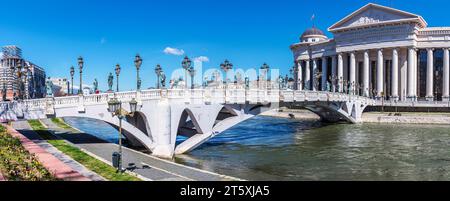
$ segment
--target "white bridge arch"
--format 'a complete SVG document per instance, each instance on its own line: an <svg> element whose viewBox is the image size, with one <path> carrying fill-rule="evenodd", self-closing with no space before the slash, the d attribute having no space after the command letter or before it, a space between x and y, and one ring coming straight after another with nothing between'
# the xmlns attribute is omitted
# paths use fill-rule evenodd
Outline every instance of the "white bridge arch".
<svg viewBox="0 0 450 201"><path fill-rule="evenodd" d="M354 123L360 122L362 113L367 105L377 106L381 102L368 98L349 94L315 91L244 89L207 88L189 90L177 89L160 89L97 94L93 95L60 97L8 102L1 103L0 113L2 120L33 119L53 117L81 117L99 119L117 127L119 121L117 117L113 117L108 110L107 101L114 97L120 100L125 110L129 110L129 103L134 97L138 102L138 112L132 116L128 116L122 124L126 136L132 143L141 144L151 151L154 155L162 157L171 157L175 154L182 154L192 150L209 139L241 122L246 120L265 111L275 109L280 106L295 107L303 107L319 115L323 120L332 122L343 121ZM178 133L189 138L177 146L176 140Z"/></svg>

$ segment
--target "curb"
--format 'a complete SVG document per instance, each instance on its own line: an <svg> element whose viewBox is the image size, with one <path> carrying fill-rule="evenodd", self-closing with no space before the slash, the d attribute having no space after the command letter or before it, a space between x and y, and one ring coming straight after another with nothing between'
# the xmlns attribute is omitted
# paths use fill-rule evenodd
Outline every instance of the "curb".
<svg viewBox="0 0 450 201"><path fill-rule="evenodd" d="M51 154L47 152L42 148L38 145L20 133L10 126L5 124L3 124L7 129L8 133L14 137L17 137L21 141L22 145L29 153L34 155L43 166L54 176L59 179L66 181L89 181L91 180L82 175L61 161Z"/></svg>

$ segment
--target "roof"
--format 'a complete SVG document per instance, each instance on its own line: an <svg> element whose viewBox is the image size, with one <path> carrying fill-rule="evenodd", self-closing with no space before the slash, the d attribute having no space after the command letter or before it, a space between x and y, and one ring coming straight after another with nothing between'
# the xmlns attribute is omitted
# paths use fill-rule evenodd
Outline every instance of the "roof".
<svg viewBox="0 0 450 201"><path fill-rule="evenodd" d="M315 36L319 35L324 36L326 35L319 29L313 26L313 27L306 29L301 36L301 38L304 38L308 36Z"/></svg>
<svg viewBox="0 0 450 201"><path fill-rule="evenodd" d="M421 25L421 29L427 26L426 22L421 16L407 12L384 6L372 3L369 3L339 21L327 29L331 32L351 28L369 26L380 24L396 23L401 22L416 22ZM386 14L386 16L380 16L379 13L371 16L366 16L371 14L370 9L377 10L383 14ZM353 23L349 25L348 23L353 21L351 20L358 20Z"/></svg>

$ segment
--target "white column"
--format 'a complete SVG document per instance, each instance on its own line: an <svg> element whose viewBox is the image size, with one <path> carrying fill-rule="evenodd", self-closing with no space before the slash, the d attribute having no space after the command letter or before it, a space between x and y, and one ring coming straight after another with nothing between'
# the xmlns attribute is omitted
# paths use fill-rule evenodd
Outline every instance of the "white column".
<svg viewBox="0 0 450 201"><path fill-rule="evenodd" d="M449 88L450 76L450 67L449 54L449 50L448 48L444 48L443 51L444 52L443 57L444 61L443 62L443 89L442 100L447 102L450 101L449 92L450 86Z"/></svg>
<svg viewBox="0 0 450 201"><path fill-rule="evenodd" d="M343 92L343 57L342 53L339 53L338 56L338 69L337 69L338 84L339 92Z"/></svg>
<svg viewBox="0 0 450 201"><path fill-rule="evenodd" d="M302 79L303 81L302 72L303 69L302 62L300 59L298 62L297 70L298 68L297 77L297 90L303 90L302 87Z"/></svg>
<svg viewBox="0 0 450 201"><path fill-rule="evenodd" d="M391 75L392 73L391 84L391 99L395 101L397 101L399 97L398 94L398 71L399 73L398 67L399 62L398 49L396 48L393 49L392 60L392 70Z"/></svg>
<svg viewBox="0 0 450 201"><path fill-rule="evenodd" d="M407 79L407 96L408 100L414 101L415 97L414 88L415 90L414 83L414 64L415 58L414 60L415 52L416 50L413 48L408 48L408 54Z"/></svg>
<svg viewBox="0 0 450 201"><path fill-rule="evenodd" d="M305 83L304 89L307 90L311 90L310 77L311 73L310 75L310 60L306 60L305 63L306 63L305 66L305 76L304 85Z"/></svg>
<svg viewBox="0 0 450 201"><path fill-rule="evenodd" d="M327 89L327 83L328 77L327 78L328 71L327 73L328 67L327 69L328 63L328 57L322 57L322 91L326 91Z"/></svg>
<svg viewBox="0 0 450 201"><path fill-rule="evenodd" d="M383 72L384 62L383 55L383 51L382 49L378 49L377 64L377 86L376 91L377 89L377 95L375 95L379 98L381 98L383 90L384 79L383 78Z"/></svg>
<svg viewBox="0 0 450 201"><path fill-rule="evenodd" d="M331 71L332 69L331 76L332 92L336 92L336 84L335 86L336 79L335 81L337 74L336 76L337 61L336 56L332 56L331 59L332 57L332 64Z"/></svg>
<svg viewBox="0 0 450 201"><path fill-rule="evenodd" d="M364 96L368 97L369 95L369 78L370 80L369 75L369 65L370 61L369 56L369 50L367 50L364 52L364 56L363 73L363 80Z"/></svg>
<svg viewBox="0 0 450 201"><path fill-rule="evenodd" d="M312 67L312 89L313 91L317 91L318 90L316 86L318 82L316 75L317 71L317 60L316 58L312 60L312 64L313 62Z"/></svg>
<svg viewBox="0 0 450 201"><path fill-rule="evenodd" d="M433 93L433 78L434 73L433 54L433 50L432 48L428 48L427 51L427 70L426 89L426 97L427 101L433 101L434 98Z"/></svg>
<svg viewBox="0 0 450 201"><path fill-rule="evenodd" d="M351 52L350 55L350 67L349 71L350 71L349 83L351 87L350 91L349 93L353 94L355 93L356 75L356 63L355 52Z"/></svg>
<svg viewBox="0 0 450 201"><path fill-rule="evenodd" d="M417 87L418 79L418 60L417 55L418 51L416 48L415 51L413 53L413 57L414 61L413 65L414 69L413 76L414 74L414 80L413 78L414 86L413 84L414 90L414 101L417 101L418 95L418 85Z"/></svg>

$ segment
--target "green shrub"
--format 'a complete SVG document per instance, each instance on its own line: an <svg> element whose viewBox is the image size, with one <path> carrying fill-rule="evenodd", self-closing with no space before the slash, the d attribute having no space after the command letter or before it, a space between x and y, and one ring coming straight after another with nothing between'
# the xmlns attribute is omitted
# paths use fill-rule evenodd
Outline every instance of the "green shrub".
<svg viewBox="0 0 450 201"><path fill-rule="evenodd" d="M21 144L20 140L8 134L3 126L0 126L0 170L7 179L11 181L50 181L57 180L50 173L47 169L45 169L41 163L36 159L34 155L30 154Z"/></svg>

